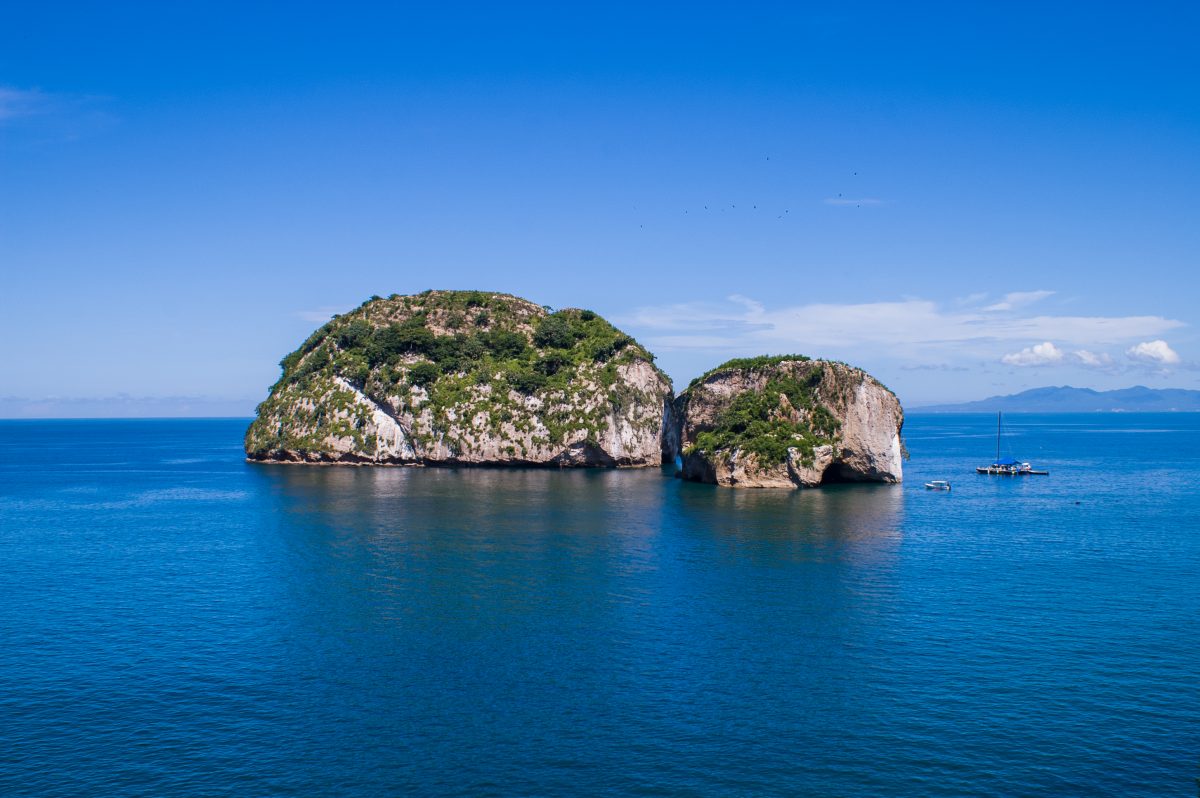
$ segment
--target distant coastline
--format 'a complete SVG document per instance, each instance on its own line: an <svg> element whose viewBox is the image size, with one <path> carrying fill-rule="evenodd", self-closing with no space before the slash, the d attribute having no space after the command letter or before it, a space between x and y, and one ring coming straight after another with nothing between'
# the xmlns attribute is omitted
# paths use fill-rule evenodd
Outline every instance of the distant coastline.
<svg viewBox="0 0 1200 798"><path fill-rule="evenodd" d="M986 399L964 403L918 406L910 408L911 412L937 413L1010 412L1064 413L1139 412L1200 412L1200 391L1183 389L1154 389L1142 386L1105 391L1062 386L1031 389L1017 394L990 397Z"/></svg>
<svg viewBox="0 0 1200 798"><path fill-rule="evenodd" d="M50 397L36 398L9 396L0 396L0 419L16 420L29 419L98 419L253 418L256 401L252 399L174 396L170 397L143 397L123 395L100 397Z"/></svg>

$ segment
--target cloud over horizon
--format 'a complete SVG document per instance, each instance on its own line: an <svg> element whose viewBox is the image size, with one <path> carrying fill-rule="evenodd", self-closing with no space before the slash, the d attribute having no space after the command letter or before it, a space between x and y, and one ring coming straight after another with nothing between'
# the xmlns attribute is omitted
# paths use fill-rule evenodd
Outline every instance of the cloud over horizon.
<svg viewBox="0 0 1200 798"><path fill-rule="evenodd" d="M110 98L97 95L82 95L44 91L39 88L21 88L10 85L0 85L0 129L15 135L18 131L39 141L72 141L108 129L120 120L110 111Z"/></svg>
<svg viewBox="0 0 1200 798"><path fill-rule="evenodd" d="M45 111L50 103L47 94L36 89L20 89L10 86L0 85L0 125L10 120L34 115Z"/></svg>
<svg viewBox="0 0 1200 798"><path fill-rule="evenodd" d="M1055 291L1043 290L1022 292L1011 292L1005 295L1001 301L984 308L985 311L996 312L1011 311L1034 303L1053 295Z"/></svg>
<svg viewBox="0 0 1200 798"><path fill-rule="evenodd" d="M651 347L664 350L813 351L869 351L934 362L948 355L967 354L991 362L1009 355L1020 359L1021 352L1006 352L1009 347L1032 341L1043 342L1029 345L1029 350L1043 349L1026 357L1037 359L1063 355L1054 363L1067 361L1061 346L1081 347L1071 360L1083 364L1104 362L1104 357L1091 350L1099 346L1123 346L1185 326L1184 322L1159 316L1091 316L1031 314L1025 309L1054 293L1049 291L1009 292L998 302L986 304L986 297L976 296L948 307L922 297L867 303L809 303L772 309L752 298L733 294L722 303L692 302L642 307L617 321L637 330ZM1140 357L1155 356L1139 349Z"/></svg>
<svg viewBox="0 0 1200 798"><path fill-rule="evenodd" d="M1132 360L1139 363L1158 366L1178 365L1181 361L1181 357L1162 339L1135 344L1126 351L1126 355Z"/></svg>
<svg viewBox="0 0 1200 798"><path fill-rule="evenodd" d="M324 324L335 316L348 312L353 306L326 306L313 309L295 311L294 316L305 321Z"/></svg>
<svg viewBox="0 0 1200 798"><path fill-rule="evenodd" d="M824 198L823 203L827 205L844 207L849 206L859 207L864 206L877 206L885 204L884 200L877 198L867 197L855 199L839 197Z"/></svg>
<svg viewBox="0 0 1200 798"><path fill-rule="evenodd" d="M1049 340L1003 356L1000 360L1005 365L1024 367L1035 367L1068 364L1115 374L1138 368L1152 367L1165 373L1170 372L1167 367L1180 365L1183 359L1162 339L1138 343L1126 349L1125 354L1131 364L1121 364L1108 353L1082 349L1066 352Z"/></svg>
<svg viewBox="0 0 1200 798"><path fill-rule="evenodd" d="M1098 353L1085 350L1077 350L1071 354L1076 358L1080 365L1091 368L1104 369L1111 368L1114 363L1113 358L1107 353L1102 352Z"/></svg>
<svg viewBox="0 0 1200 798"><path fill-rule="evenodd" d="M1005 364L1024 367L1029 366L1041 366L1061 363L1065 357L1065 353L1051 342L1046 342L1025 348L1018 352L1004 355L1000 361Z"/></svg>

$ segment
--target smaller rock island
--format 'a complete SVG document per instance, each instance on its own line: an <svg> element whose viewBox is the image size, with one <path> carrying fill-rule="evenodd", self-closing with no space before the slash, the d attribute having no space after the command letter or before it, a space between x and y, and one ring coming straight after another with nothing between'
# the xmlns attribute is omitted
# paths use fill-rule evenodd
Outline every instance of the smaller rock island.
<svg viewBox="0 0 1200 798"><path fill-rule="evenodd" d="M831 482L901 482L904 452L901 434L904 413L896 396L864 371L838 362L811 359L798 354L730 360L693 381L674 403L675 440L682 457L682 476L686 479L734 487L812 487Z"/></svg>

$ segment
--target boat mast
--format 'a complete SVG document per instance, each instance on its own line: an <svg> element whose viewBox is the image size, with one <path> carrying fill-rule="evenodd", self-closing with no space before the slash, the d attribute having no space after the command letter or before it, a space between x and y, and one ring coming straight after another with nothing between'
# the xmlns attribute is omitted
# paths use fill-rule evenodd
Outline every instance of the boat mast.
<svg viewBox="0 0 1200 798"><path fill-rule="evenodd" d="M1002 411L998 411L997 427L996 456L994 462L999 463L1000 459L1001 428Z"/></svg>

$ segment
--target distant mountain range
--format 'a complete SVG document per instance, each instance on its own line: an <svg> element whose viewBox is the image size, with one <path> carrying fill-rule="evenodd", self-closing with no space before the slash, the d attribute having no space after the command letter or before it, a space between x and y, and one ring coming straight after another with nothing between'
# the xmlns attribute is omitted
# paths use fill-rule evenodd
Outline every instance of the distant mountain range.
<svg viewBox="0 0 1200 798"><path fill-rule="evenodd" d="M1007 396L996 396L974 402L918 407L913 410L944 413L1005 411L1050 413L1062 412L1200 412L1200 391L1181 389L1153 389L1142 386L1106 391L1061 386L1038 388Z"/></svg>

